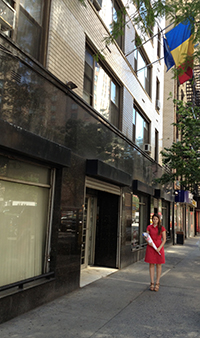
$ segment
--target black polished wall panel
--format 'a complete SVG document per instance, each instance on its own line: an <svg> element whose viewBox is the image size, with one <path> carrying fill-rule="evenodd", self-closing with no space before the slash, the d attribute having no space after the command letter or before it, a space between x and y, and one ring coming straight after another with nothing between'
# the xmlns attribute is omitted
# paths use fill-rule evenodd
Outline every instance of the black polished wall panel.
<svg viewBox="0 0 200 338"><path fill-rule="evenodd" d="M18 127L18 126L9 123L0 119L0 145L5 148L10 150L15 151L24 155L27 155L36 159L42 160L48 163L53 163L54 165L65 166L70 166L70 150L64 146L46 139L35 134Z"/></svg>
<svg viewBox="0 0 200 338"><path fill-rule="evenodd" d="M43 283L43 284L17 291L13 293L8 293L8 295L3 297L1 296L0 305L1 303L0 310L0 324L22 314L48 302L53 300L58 296L55 291L55 280Z"/></svg>
<svg viewBox="0 0 200 338"><path fill-rule="evenodd" d="M104 123L102 118L99 118L99 114L91 111L85 106L69 96L46 79L18 60L6 55L1 50L0 55L2 63L1 72L1 78L4 82L4 86L3 91L4 95L2 99L0 118L4 120L45 138L65 146L70 149L76 154L88 159L98 159L129 174L135 179L139 180L151 185L153 179L159 176L161 169L154 161L146 157L129 142L127 140L108 128L109 123ZM20 81L14 80L12 76L13 72L17 73Z"/></svg>
<svg viewBox="0 0 200 338"><path fill-rule="evenodd" d="M82 234L83 208L85 180L85 159L72 153L71 160L71 164L70 168L64 168L62 178L62 186L60 210L60 220L58 236L56 267L56 286L65 290L74 289L79 287L80 271L80 258Z"/></svg>

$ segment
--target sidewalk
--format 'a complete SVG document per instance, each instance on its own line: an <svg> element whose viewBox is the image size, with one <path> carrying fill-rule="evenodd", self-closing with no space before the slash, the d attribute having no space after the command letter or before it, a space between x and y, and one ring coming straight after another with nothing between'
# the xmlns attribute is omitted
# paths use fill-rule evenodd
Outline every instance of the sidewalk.
<svg viewBox="0 0 200 338"><path fill-rule="evenodd" d="M92 283L78 290L5 323L0 325L0 338L77 338L81 337L88 338L154 338L161 337L165 338L178 337L182 338L200 337L200 251L197 244L200 237L187 239L184 245L169 246L165 249L166 255L166 263L163 267L159 293L149 291L149 276L148 265L143 260Z"/></svg>

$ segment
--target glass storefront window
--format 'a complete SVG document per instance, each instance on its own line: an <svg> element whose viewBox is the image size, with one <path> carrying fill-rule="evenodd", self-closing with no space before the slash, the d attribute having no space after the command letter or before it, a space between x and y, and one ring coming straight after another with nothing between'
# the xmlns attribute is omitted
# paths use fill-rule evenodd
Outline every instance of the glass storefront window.
<svg viewBox="0 0 200 338"><path fill-rule="evenodd" d="M45 261L46 237L48 222L50 187L50 176L47 168L45 176L43 168L28 164L18 161L11 160L1 157L0 160L1 165L0 172L0 215L1 223L0 227L1 231L0 242L0 254L1 258L0 265L0 286L12 283L39 275L45 272ZM38 183L38 181L48 183L46 186ZM35 167L38 171L34 174ZM16 169L16 175L14 168Z"/></svg>
<svg viewBox="0 0 200 338"><path fill-rule="evenodd" d="M27 163L21 162L20 161L0 156L0 177L9 179L10 178L17 180L36 183L40 184L44 184L48 185L50 181L50 174L51 172L49 168L39 166Z"/></svg>
<svg viewBox="0 0 200 338"><path fill-rule="evenodd" d="M133 248L137 246L139 243L139 223L140 219L139 206L139 197L136 195L132 195L132 215L131 232L131 244Z"/></svg>

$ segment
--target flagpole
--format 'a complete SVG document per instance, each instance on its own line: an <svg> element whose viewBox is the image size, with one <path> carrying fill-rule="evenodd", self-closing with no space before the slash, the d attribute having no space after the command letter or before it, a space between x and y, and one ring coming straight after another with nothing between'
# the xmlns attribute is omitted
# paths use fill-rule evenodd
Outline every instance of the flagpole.
<svg viewBox="0 0 200 338"><path fill-rule="evenodd" d="M160 33L167 29L169 27L174 24L174 22L170 24L161 30L146 41L142 44L135 48L124 56L126 57L128 56L136 50L143 46L145 44L150 41L156 36Z"/></svg>
<svg viewBox="0 0 200 338"><path fill-rule="evenodd" d="M145 68L150 66L155 63L164 59L164 57L162 57L160 58L155 61L151 63L136 71L134 72L137 73L142 70L145 69Z"/></svg>

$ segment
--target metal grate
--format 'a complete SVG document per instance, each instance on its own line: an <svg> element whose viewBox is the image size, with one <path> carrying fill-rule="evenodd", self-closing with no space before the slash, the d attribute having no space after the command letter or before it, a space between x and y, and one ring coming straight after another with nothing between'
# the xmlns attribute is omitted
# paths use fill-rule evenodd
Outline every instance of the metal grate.
<svg viewBox="0 0 200 338"><path fill-rule="evenodd" d="M194 66L194 79L191 81L187 81L186 84L186 88L187 102L191 102L196 105L199 106L200 106L200 65L196 66Z"/></svg>

